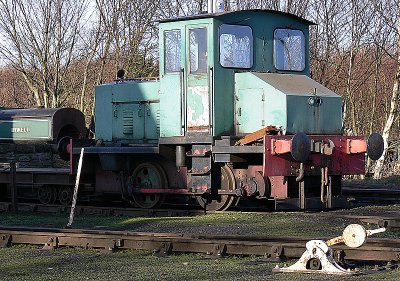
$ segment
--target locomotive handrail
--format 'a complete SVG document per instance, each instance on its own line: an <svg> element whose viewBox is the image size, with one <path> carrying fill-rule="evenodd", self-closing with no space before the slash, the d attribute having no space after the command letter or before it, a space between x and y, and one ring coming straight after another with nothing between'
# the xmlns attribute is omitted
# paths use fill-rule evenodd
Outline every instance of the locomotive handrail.
<svg viewBox="0 0 400 281"><path fill-rule="evenodd" d="M122 154L126 153L128 154L132 153L145 154L158 154L159 152L159 147L156 145L152 146L146 146L124 147L114 147L116 146L110 147L85 147L85 154ZM79 154L80 150L79 148L74 148L74 154Z"/></svg>
<svg viewBox="0 0 400 281"><path fill-rule="evenodd" d="M131 78L115 79L114 82L131 81L148 81L159 80L160 77L158 76L154 76L156 77L143 77Z"/></svg>
<svg viewBox="0 0 400 281"><path fill-rule="evenodd" d="M184 135L185 121L185 109L186 105L185 90L185 82L184 84L185 79L185 75L184 68L181 68L180 75L180 89L181 105L180 111L181 129L181 134Z"/></svg>
<svg viewBox="0 0 400 281"><path fill-rule="evenodd" d="M213 121L213 115L212 117L213 109L213 99L214 91L213 82L213 78L214 70L212 66L208 68L208 70L209 96L209 103L210 107L209 114L209 125L210 133L212 133Z"/></svg>

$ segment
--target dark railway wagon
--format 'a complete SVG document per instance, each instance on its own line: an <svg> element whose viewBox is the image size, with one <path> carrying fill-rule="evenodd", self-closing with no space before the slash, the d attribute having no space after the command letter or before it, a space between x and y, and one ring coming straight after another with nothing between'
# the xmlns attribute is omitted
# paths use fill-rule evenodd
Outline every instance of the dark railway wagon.
<svg viewBox="0 0 400 281"><path fill-rule="evenodd" d="M51 158L58 158L58 153L64 160L70 160L67 151L67 146L71 138L77 140L86 137L85 115L75 108L55 108L9 109L5 108L0 110L0 161L6 165L1 165L2 173L0 173L1 197L5 197L11 193L11 176L8 161L13 161L17 163L16 181L19 199L36 199L45 204L52 203L57 200L64 205L70 202L75 177L70 173L69 165L61 160ZM38 169L38 165L43 166Z"/></svg>
<svg viewBox="0 0 400 281"><path fill-rule="evenodd" d="M27 168L21 168L17 167L16 169L15 180L18 200L32 202L39 200L40 203L45 204L60 204L65 206L71 203L75 181L75 175L71 175L69 168L39 168L35 167ZM3 200L7 197L11 197L12 181L12 176L9 167L2 167L7 172L0 173L0 183L1 187L0 192L0 196ZM89 200L90 196L94 193L93 179L91 178L82 177L80 184L80 196L84 199Z"/></svg>
<svg viewBox="0 0 400 281"><path fill-rule="evenodd" d="M64 137L81 138L86 136L85 118L82 112L73 108L35 108L31 109L4 109L0 110L0 142L51 142L56 143Z"/></svg>

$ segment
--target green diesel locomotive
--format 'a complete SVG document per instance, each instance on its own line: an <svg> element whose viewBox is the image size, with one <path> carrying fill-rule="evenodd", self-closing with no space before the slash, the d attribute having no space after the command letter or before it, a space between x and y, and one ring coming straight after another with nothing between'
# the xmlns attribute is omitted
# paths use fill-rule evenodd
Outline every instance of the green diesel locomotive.
<svg viewBox="0 0 400 281"><path fill-rule="evenodd" d="M270 199L276 209L291 208L331 208L344 203L341 194L341 175L365 173L365 153L375 160L381 156L383 145L381 135L374 134L368 140L364 137L350 137L342 135L342 97L310 78L309 47L309 26L314 23L291 14L266 10L248 10L206 14L162 20L159 24L159 77L155 79L125 79L122 74L115 82L96 86L95 122L96 146L85 148L85 156L96 179L96 191L103 193L121 193L139 207L152 208L162 203L166 196L181 195L195 198L200 205L208 210L224 210L239 198Z"/></svg>

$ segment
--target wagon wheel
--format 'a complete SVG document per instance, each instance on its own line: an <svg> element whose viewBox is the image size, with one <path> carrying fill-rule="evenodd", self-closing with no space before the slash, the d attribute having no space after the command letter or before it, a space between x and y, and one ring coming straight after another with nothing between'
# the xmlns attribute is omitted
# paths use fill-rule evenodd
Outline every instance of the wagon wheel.
<svg viewBox="0 0 400 281"><path fill-rule="evenodd" d="M51 186L45 185L38 187L38 198L41 204L53 204L56 198L56 194L55 189Z"/></svg>
<svg viewBox="0 0 400 281"><path fill-rule="evenodd" d="M199 196L196 198L199 205L204 209L208 211L223 211L229 208L233 202L235 197L232 195L215 195L207 194L203 196ZM229 166L225 165L226 166L221 167L221 185L220 190L231 191L235 189L235 178L233 173Z"/></svg>
<svg viewBox="0 0 400 281"><path fill-rule="evenodd" d="M134 170L132 174L132 180L134 188L153 189L161 189L167 187L167 178L161 166L155 163L147 162L138 165ZM150 194L143 193L141 194L133 194L132 196L134 204L141 208L149 209L157 207L163 203L165 199L165 194L148 193Z"/></svg>
<svg viewBox="0 0 400 281"><path fill-rule="evenodd" d="M70 205L72 201L73 193L72 189L71 187L63 186L64 187L60 187L58 193L58 199L61 204L61 205L66 206Z"/></svg>

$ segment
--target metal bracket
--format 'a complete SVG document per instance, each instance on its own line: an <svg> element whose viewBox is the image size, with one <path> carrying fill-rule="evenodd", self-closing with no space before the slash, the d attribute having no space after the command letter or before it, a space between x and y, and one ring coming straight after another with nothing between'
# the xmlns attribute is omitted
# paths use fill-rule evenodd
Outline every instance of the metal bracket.
<svg viewBox="0 0 400 281"><path fill-rule="evenodd" d="M0 247L5 248L5 247L9 247L11 246L12 236L7 234L0 236Z"/></svg>
<svg viewBox="0 0 400 281"><path fill-rule="evenodd" d="M169 255L173 252L172 251L173 246L171 242L163 242L159 248L154 250L153 251L153 255L160 257L164 257Z"/></svg>
<svg viewBox="0 0 400 281"><path fill-rule="evenodd" d="M216 258L220 258L226 256L226 253L227 249L226 244L217 244L215 245L214 246L212 254L211 252L211 257Z"/></svg>
<svg viewBox="0 0 400 281"><path fill-rule="evenodd" d="M329 139L328 142L330 143L326 144L326 143L322 145L322 149L321 153L328 156L332 155L334 150L335 146L332 140Z"/></svg>
<svg viewBox="0 0 400 281"><path fill-rule="evenodd" d="M58 248L58 237L50 237L47 242L46 242L42 248L44 250L53 250L57 248Z"/></svg>
<svg viewBox="0 0 400 281"><path fill-rule="evenodd" d="M269 252L265 254L266 260L270 261L274 261L274 262L286 260L286 258L284 254L284 247L280 245L276 245L272 246L270 251Z"/></svg>
<svg viewBox="0 0 400 281"><path fill-rule="evenodd" d="M186 152L186 156L189 157L207 157L211 155L213 153L209 150L204 149L202 150L197 149L193 149Z"/></svg>
<svg viewBox="0 0 400 281"><path fill-rule="evenodd" d="M328 143L323 142L325 141L319 140L311 140L311 151L313 152L320 153L323 155L329 156L333 154L335 147L335 145L333 141L329 139L328 138Z"/></svg>
<svg viewBox="0 0 400 281"><path fill-rule="evenodd" d="M124 242L123 239L120 239L116 240L112 240L106 245L105 250L112 252L115 252L118 248L123 246Z"/></svg>

